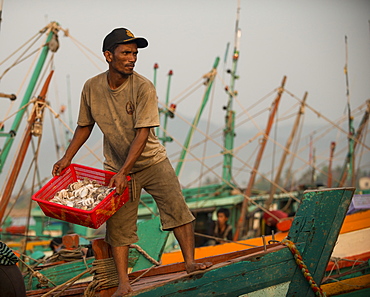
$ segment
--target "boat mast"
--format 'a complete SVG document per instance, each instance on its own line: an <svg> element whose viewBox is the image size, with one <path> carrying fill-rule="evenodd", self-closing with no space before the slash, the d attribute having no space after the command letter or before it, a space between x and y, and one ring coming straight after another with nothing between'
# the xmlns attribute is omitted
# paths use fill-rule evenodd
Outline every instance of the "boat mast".
<svg viewBox="0 0 370 297"><path fill-rule="evenodd" d="M270 195L268 200L266 200L265 205L266 209L269 209L270 205L273 203L274 195L276 191L277 185L280 181L280 179L283 167L290 148L292 142L295 136L297 129L299 126L301 117L304 113L305 104L308 93L307 95L307 91L304 95L303 99L294 124L290 135L287 141L283 155L281 159L277 173L275 177L274 182L271 186Z"/></svg>
<svg viewBox="0 0 370 297"><path fill-rule="evenodd" d="M353 148L351 152L351 147L349 147L349 151L346 157L341 176L340 181L338 185L338 187L343 187L346 181L348 174L348 165L350 162L351 157L356 148L357 145L361 138L362 134L364 128L368 122L370 113L370 100L366 100L367 107L365 113L363 117L355 135L349 136L353 141Z"/></svg>
<svg viewBox="0 0 370 297"><path fill-rule="evenodd" d="M251 175L248 185L245 192L245 196L242 204L241 213L238 222L236 231L234 237L234 241L239 240L242 235L244 228L246 213L247 215L248 200L252 193L252 187L253 187L258 170L264 151L267 141L267 139L270 133L272 126L278 107L282 93L283 93L286 80L286 76L284 76L281 86L278 90L278 94L274 101L272 110L270 114L265 132L261 141L260 149L256 158L255 164L253 169Z"/></svg>
<svg viewBox="0 0 370 297"><path fill-rule="evenodd" d="M8 134L3 148L0 153L0 173L1 173L5 162L14 141L16 135L26 109L22 107L24 107L30 100L39 77L49 51L49 44L53 37L53 36L57 36L58 26L57 22L52 22L46 27L49 31L46 41L45 45L44 45L37 63L22 101L20 105L19 111L15 117L14 121L12 125L11 129Z"/></svg>
<svg viewBox="0 0 370 297"><path fill-rule="evenodd" d="M353 118L351 114L350 101L348 71L348 51L347 36L345 36L345 45L346 53L344 71L346 82L346 95L347 99L348 117L348 153L346 158L346 162L343 169L342 176L340 180L340 186L343 186L347 178L349 172L350 181L352 186L356 185L355 184L354 169L354 153L355 143L354 141L355 133L353 125Z"/></svg>
<svg viewBox="0 0 370 297"><path fill-rule="evenodd" d="M172 137L168 136L167 135L167 127L168 117L174 118L174 114L173 112L169 106L169 99L170 91L171 79L173 74L173 70L169 70L168 75L168 79L166 96L165 107L162 111L164 114L164 121L163 128L162 137L159 138L164 146L166 145L166 142L170 142L173 141Z"/></svg>
<svg viewBox="0 0 370 297"><path fill-rule="evenodd" d="M158 63L155 63L153 67L154 71L153 80L153 84L156 89L157 75L158 70L159 66ZM156 127L155 129L155 133L158 137L159 135L159 127ZM161 115L162 109L158 107L159 118Z"/></svg>
<svg viewBox="0 0 370 297"><path fill-rule="evenodd" d="M153 69L154 69L153 84L156 89L157 74L157 70L159 67L157 63L155 63Z"/></svg>
<svg viewBox="0 0 370 297"><path fill-rule="evenodd" d="M191 141L195 130L198 124L203 111L208 101L209 97L215 77L217 72L217 68L219 63L219 58L218 56L215 60L212 70L209 73L207 77L207 88L203 97L202 103L195 117L194 118L183 147L182 152L181 152L179 161L177 164L175 172L178 177L180 173Z"/></svg>
<svg viewBox="0 0 370 297"><path fill-rule="evenodd" d="M43 87L35 103L35 107L29 121L21 144L14 165L12 166L10 174L5 184L6 185L4 191L1 196L0 215L0 223L2 223L3 217L11 196L13 190L20 171L30 143L32 136L41 136L42 130L42 123L43 105L47 92L53 73L52 70L45 82Z"/></svg>
<svg viewBox="0 0 370 297"><path fill-rule="evenodd" d="M223 150L224 157L222 177L222 182L226 184L230 184L232 177L232 164L234 143L235 131L235 111L232 110L233 97L237 95L237 93L234 89L235 85L235 82L238 77L236 73L238 60L239 58L240 47L241 29L239 28L240 8L240 0L238 0L237 12L235 28L234 46L234 50L232 58L233 62L232 65L232 69L227 71L231 76L230 86L225 90L228 92L229 96L228 102L225 108L226 112L225 120L224 137L224 152Z"/></svg>

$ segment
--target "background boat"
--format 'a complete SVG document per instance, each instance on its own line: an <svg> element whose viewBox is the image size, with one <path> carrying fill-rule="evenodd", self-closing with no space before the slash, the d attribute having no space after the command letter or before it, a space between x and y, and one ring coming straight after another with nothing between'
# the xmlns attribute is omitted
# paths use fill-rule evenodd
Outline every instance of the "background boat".
<svg viewBox="0 0 370 297"><path fill-rule="evenodd" d="M303 92L298 96L289 90L291 76L285 80L281 74L270 91L263 92L259 99L249 103L239 90L239 85L248 85L247 79L236 80L240 67L236 68L235 59L232 59L232 68L228 64L227 58L216 67L212 60L208 62L210 71L203 69L197 81L174 97L169 97L169 90L173 93L173 85L167 84L167 91L162 93L159 100L163 121L166 115L175 117L167 119L167 125L163 123L164 130L159 130L158 135L162 138L171 137L174 141L165 143L172 163L177 166L188 132L187 125L192 122L191 118L181 113L189 106L199 109L199 102L210 85L211 78L215 80L209 95L209 104L205 106L203 118L208 120L200 120L189 147L189 151L179 177L190 205L197 217L196 231L204 234L206 223L210 221L215 210L222 205L233 209L232 223L235 227L240 216L240 208L246 197L253 198L248 212L253 214L250 220L249 234L243 234L248 238L262 233L260 225L262 214L261 210L269 196L257 195L271 189L269 181L266 188L266 180L275 180L278 160L280 160L294 119L304 98ZM312 188L328 182L329 178L324 172L328 170L331 159L333 169L340 167L339 173L343 173L343 164L348 154L348 111L339 118L332 118L330 113L320 112L320 104L313 106L307 102L305 109L305 118L300 137L296 139L295 150L290 149L288 161L292 166L286 169L284 190L278 189L282 194L277 195L273 208L281 208L289 204L293 212L297 207L292 201L299 201L303 191L293 177L307 176L301 179ZM283 84L282 78L284 83L280 106L285 108L276 113L275 124L268 139L266 151L261 161L260 171L256 176L252 195L245 192L248 185L249 175L257 158L257 153L267 120ZM234 146L233 173L225 182L222 164L225 158L224 132L222 130L225 125L225 113L235 111L236 118L235 127L236 136ZM49 91L48 98L55 113L60 115L58 124L44 124L44 130L52 135L54 130L61 130L56 134L56 155L61 154L70 136L66 123L71 119L61 105L51 100ZM71 226L58 226L39 212L33 210L33 217L37 218L35 235L39 237L45 235L50 237L61 232L66 232ZM346 181L347 185L352 182L350 178L361 176L361 170L366 171L369 144L366 139L367 131L366 125L356 152L355 171ZM81 152L75 162L93 166L101 166L100 136L98 132L89 144L93 149ZM348 97L343 96L343 108L350 107L354 129L359 128L367 107L365 99L353 101L361 103L353 107ZM42 185L50 176L50 167L57 158L53 156L49 157L50 147L46 145L44 152L40 151L44 164L49 164L48 168L38 167L39 176L44 176L33 189ZM140 208L142 220L155 216L155 208L147 197L143 196L144 205ZM74 226L76 232L89 238L99 236ZM160 94L160 85L157 81L157 70L154 70L153 80ZM176 72L168 75L168 82L175 82ZM11 120L6 117L4 134L9 133L8 124ZM340 177L334 175L332 182L335 187L340 181ZM63 46L56 53L50 63L56 62ZM61 26L56 26L60 34L69 32ZM176 248L176 242L172 241L167 250ZM334 139L337 145L334 152L331 144ZM7 161L6 173L13 166ZM42 140L48 143L51 139L44 136ZM225 56L235 57L235 40L234 52ZM31 190L25 197L31 196L33 186L29 186ZM70 34L69 36L76 44L80 45ZM33 157L32 152L28 157L29 162ZM310 91L306 101L310 103ZM66 104L68 113L72 107ZM202 245L202 237L196 244ZM215 115L216 119L211 120L211 115ZM237 54L243 57L243 51ZM24 167L23 174L28 172ZM42 39L47 35L43 32ZM33 93L38 95L38 89ZM91 151L95 152L91 158ZM229 66L231 71L226 71Z"/></svg>

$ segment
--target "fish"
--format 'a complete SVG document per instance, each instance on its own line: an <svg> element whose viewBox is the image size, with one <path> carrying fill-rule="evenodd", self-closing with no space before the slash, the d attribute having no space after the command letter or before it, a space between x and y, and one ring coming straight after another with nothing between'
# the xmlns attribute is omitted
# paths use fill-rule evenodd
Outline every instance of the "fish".
<svg viewBox="0 0 370 297"><path fill-rule="evenodd" d="M111 188L100 184L96 181L85 177L83 180L78 180L70 184L64 189L58 191L50 201L51 202L74 208L85 210L91 210L93 209L116 188Z"/></svg>

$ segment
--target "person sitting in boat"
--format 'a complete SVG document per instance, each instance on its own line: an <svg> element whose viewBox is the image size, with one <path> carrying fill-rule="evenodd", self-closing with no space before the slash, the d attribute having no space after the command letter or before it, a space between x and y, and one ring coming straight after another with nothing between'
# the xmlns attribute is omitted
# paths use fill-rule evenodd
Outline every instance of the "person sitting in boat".
<svg viewBox="0 0 370 297"><path fill-rule="evenodd" d="M265 225L265 235L273 234L272 233L272 232L276 233L276 232L280 231L278 227L279 219L284 219L288 217L288 214L280 210L272 210L268 212L266 212L264 213L263 218Z"/></svg>
<svg viewBox="0 0 370 297"><path fill-rule="evenodd" d="M168 159L165 148L159 141L154 128L159 126L158 101L155 87L148 79L134 71L138 55L138 48L144 48L148 46L148 41L144 38L135 36L127 28L116 28L104 38L102 50L108 66L108 70L88 80L84 85L81 96L78 124L73 137L63 157L58 162L54 164L52 172L54 176L59 175L63 169L71 164L72 159L89 137L96 122L104 136L103 147L105 160L104 165L105 170L116 172L110 182L109 187L116 187L116 194L122 194L125 188L129 187L131 199L125 204L107 221L105 241L112 247L112 252L118 275L119 285L113 296L122 296L132 291L127 273L129 245L138 241L137 231L137 215L141 192L143 188L152 195L158 206L163 230L173 230L184 256L186 270L188 273L210 267L212 263L196 263L194 259L194 236L193 223L195 219L185 202L177 176Z"/></svg>
<svg viewBox="0 0 370 297"><path fill-rule="evenodd" d="M17 265L16 265L19 260L17 256L13 252L6 244L0 241L0 296L13 297L26 297L26 290L24 280L21 272Z"/></svg>
<svg viewBox="0 0 370 297"><path fill-rule="evenodd" d="M49 245L50 249L54 252L52 253L57 253L59 251L63 248L62 238L60 237L54 237L56 238L52 238L52 240L51 240Z"/></svg>
<svg viewBox="0 0 370 297"><path fill-rule="evenodd" d="M217 221L213 222L212 227L210 232L210 236L216 237L214 239L210 239L207 243L206 245L214 245L223 243L227 242L224 240L232 240L233 238L232 226L228 224L228 220L230 215L229 209L225 208L220 208L217 212Z"/></svg>

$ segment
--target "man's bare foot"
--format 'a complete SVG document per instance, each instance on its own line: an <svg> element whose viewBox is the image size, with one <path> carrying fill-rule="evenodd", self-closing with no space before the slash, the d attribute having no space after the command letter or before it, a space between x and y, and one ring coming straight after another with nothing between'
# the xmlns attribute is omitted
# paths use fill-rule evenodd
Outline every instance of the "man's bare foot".
<svg viewBox="0 0 370 297"><path fill-rule="evenodd" d="M120 297L126 295L131 292L133 292L133 291L128 281L123 283L121 282L118 287L116 291L112 296L113 297Z"/></svg>
<svg viewBox="0 0 370 297"><path fill-rule="evenodd" d="M185 265L187 273L189 273L200 270L204 270L212 266L214 264L210 262L205 262L203 263L194 263L190 265Z"/></svg>

